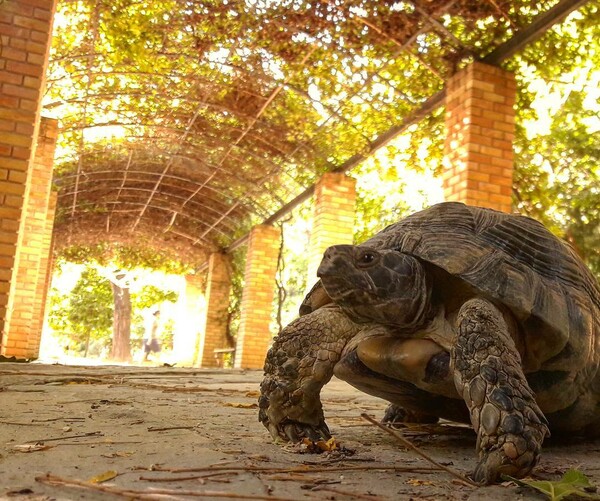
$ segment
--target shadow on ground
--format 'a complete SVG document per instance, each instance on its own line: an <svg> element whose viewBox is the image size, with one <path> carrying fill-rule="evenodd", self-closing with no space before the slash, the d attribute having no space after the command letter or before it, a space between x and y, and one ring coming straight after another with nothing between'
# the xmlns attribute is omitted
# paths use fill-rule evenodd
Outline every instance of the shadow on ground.
<svg viewBox="0 0 600 501"><path fill-rule="evenodd" d="M265 428L257 420L258 387L263 375L260 371L212 370L110 366L80 367L54 365L0 363L0 498L34 500L95 499L283 499L452 500L485 499L491 500L544 499L539 493L510 484L475 489L404 448L396 439L360 417L363 412L380 419L386 403L359 392L337 379L326 386L323 395L325 413L330 429L344 449L321 454L301 453L298 448L274 444ZM475 463L475 437L469 427L446 425L407 428L403 434L428 455L462 475L467 474ZM586 474L595 485L600 485L600 443L573 442L545 445L542 461L534 473L537 478L556 479L567 469L576 468Z"/></svg>

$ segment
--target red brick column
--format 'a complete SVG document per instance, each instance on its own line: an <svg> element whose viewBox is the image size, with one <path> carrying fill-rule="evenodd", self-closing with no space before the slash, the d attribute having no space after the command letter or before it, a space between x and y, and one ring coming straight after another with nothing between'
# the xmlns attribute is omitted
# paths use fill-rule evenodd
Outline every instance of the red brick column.
<svg viewBox="0 0 600 501"><path fill-rule="evenodd" d="M446 200L460 201L468 204L488 207L507 212L511 212L511 198L513 167L513 147L515 115L513 107L515 102L516 86L513 74L497 67L476 62L454 75L447 83L446 100L446 132L443 182Z"/></svg>
<svg viewBox="0 0 600 501"><path fill-rule="evenodd" d="M54 156L56 145L58 125L56 120L42 118L40 125L34 157L31 165L24 197L24 206L20 223L18 243L15 259L5 326L5 355L29 358L38 358L41 333L38 329L41 312L40 304L36 305L38 282L45 279L45 274L40 274L41 259L49 256L41 254L48 251L45 245L47 220L49 207Z"/></svg>
<svg viewBox="0 0 600 501"><path fill-rule="evenodd" d="M2 45L0 56L0 332L2 336L1 345L6 343L4 331L17 243L19 223L23 207L23 199L28 177L28 168L33 152L42 94L52 28L52 21L55 8L55 0L4 0L0 5L0 38Z"/></svg>
<svg viewBox="0 0 600 501"><path fill-rule="evenodd" d="M354 179L342 173L325 173L315 187L315 194L313 224L310 239L310 251L307 280L307 286L309 290L317 280L316 272L325 251L329 246L339 244L352 244L354 224L356 191Z"/></svg>
<svg viewBox="0 0 600 501"><path fill-rule="evenodd" d="M231 281L230 256L220 253L212 253L209 259L208 281L206 291L206 299L207 305L198 358L200 367L215 367L219 366L213 350L228 348L227 336L228 320L228 311L230 299Z"/></svg>
<svg viewBox="0 0 600 501"><path fill-rule="evenodd" d="M50 288L54 266L53 251L54 240L53 233L57 202L57 192L52 191L50 195L41 253L40 267L38 277L34 306L34 312L39 312L37 325L31 332L36 332L43 333L47 312L48 300L48 293ZM30 338L30 349L35 351L39 349L39 344L41 341L41 336L37 338L34 337L33 342L38 344L31 346L32 342Z"/></svg>
<svg viewBox="0 0 600 501"><path fill-rule="evenodd" d="M234 366L238 368L252 368L259 369L264 366L264 360L272 337L270 330L271 317L275 292L275 280L280 242L280 229L275 227L266 225L258 225L251 230L246 261L244 290L242 296L240 325L237 336Z"/></svg>

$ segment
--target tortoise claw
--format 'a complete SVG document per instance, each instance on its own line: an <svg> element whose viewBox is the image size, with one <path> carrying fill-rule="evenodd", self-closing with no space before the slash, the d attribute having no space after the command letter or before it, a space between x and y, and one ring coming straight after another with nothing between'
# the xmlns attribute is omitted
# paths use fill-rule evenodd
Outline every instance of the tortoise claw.
<svg viewBox="0 0 600 501"><path fill-rule="evenodd" d="M326 439L330 439L332 435L331 434L329 429L325 422L322 422L318 429L321 436Z"/></svg>
<svg viewBox="0 0 600 501"><path fill-rule="evenodd" d="M283 426L284 433L288 440L295 443L299 441L300 439L295 424L289 423Z"/></svg>
<svg viewBox="0 0 600 501"><path fill-rule="evenodd" d="M280 430L278 428L275 424L268 422L269 423L264 423L268 430L273 440L276 441L281 438Z"/></svg>
<svg viewBox="0 0 600 501"><path fill-rule="evenodd" d="M527 475L531 470L536 461L533 453L526 454L517 464L506 455L501 448L489 453L479 462L471 476L472 480L481 485L487 485L492 484L501 480L502 475L509 475L517 478L521 478Z"/></svg>
<svg viewBox="0 0 600 501"><path fill-rule="evenodd" d="M495 483L500 477L500 469L506 459L500 451L494 451L490 453L478 463L473 473L470 475L472 480L479 485L487 485ZM508 474L512 472L502 472Z"/></svg>
<svg viewBox="0 0 600 501"><path fill-rule="evenodd" d="M327 426L324 422L316 426L310 425L305 423L291 422L289 421L281 426L279 435L291 442L296 443L301 441L306 438L314 442L324 439L326 440L332 437Z"/></svg>
<svg viewBox="0 0 600 501"><path fill-rule="evenodd" d="M319 433L312 427L303 427L303 433L306 437L313 441L317 441L321 438Z"/></svg>

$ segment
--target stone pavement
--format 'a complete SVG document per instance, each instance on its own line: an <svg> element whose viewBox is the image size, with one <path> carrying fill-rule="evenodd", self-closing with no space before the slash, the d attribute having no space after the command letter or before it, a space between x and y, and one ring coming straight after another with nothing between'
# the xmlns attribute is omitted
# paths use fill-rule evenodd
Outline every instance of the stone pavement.
<svg viewBox="0 0 600 501"><path fill-rule="evenodd" d="M257 420L257 400L261 371L182 369L165 367L85 366L2 363L0 367L0 499L38 500L185 499L254 499L320 500L487 499L493 500L543 499L533 491L509 485L473 488L404 448L396 439L360 417L363 412L380 419L386 404L334 379L323 391L324 408L329 427L344 450L311 455L297 447L274 444L265 428ZM470 428L448 424L404 429L403 434L428 455L457 472L465 474L475 465L475 437ZM600 486L600 443L547 444L536 477L554 479L571 467L579 469Z"/></svg>

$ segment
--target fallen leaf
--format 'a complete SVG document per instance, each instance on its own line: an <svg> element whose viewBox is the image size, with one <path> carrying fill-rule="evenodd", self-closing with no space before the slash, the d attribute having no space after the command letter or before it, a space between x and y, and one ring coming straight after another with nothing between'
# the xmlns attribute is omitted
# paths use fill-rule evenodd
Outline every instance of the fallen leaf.
<svg viewBox="0 0 600 501"><path fill-rule="evenodd" d="M334 437L332 437L326 441L322 440L320 440L316 442L316 446L322 450L322 451L327 452L335 450L339 448L337 442Z"/></svg>
<svg viewBox="0 0 600 501"><path fill-rule="evenodd" d="M95 476L90 479L89 482L92 483L97 484L111 480L118 476L118 472L117 472L113 470L110 470Z"/></svg>
<svg viewBox="0 0 600 501"><path fill-rule="evenodd" d="M308 438L301 439L303 440L296 445L299 446L300 452L317 453L328 452L335 451L340 449L340 444L336 441L335 437L332 437L326 441L324 440L313 441Z"/></svg>
<svg viewBox="0 0 600 501"><path fill-rule="evenodd" d="M589 479L581 472L577 470L568 470L560 480L554 481L519 480L507 475L502 476L518 484L518 485L531 487L547 495L551 501L560 501L568 496L573 495L590 499L600 500L600 495L595 493L596 489L589 481Z"/></svg>
<svg viewBox="0 0 600 501"><path fill-rule="evenodd" d="M100 456L108 458L123 457L128 457L134 454L134 452L132 451L119 451L108 454L103 454Z"/></svg>
<svg viewBox="0 0 600 501"><path fill-rule="evenodd" d="M431 486L435 485L434 482L413 478L406 480L407 485L408 484L414 486Z"/></svg>
<svg viewBox="0 0 600 501"><path fill-rule="evenodd" d="M47 450L53 448L54 446L43 444L23 444L21 445L13 445L13 449L19 452L27 453Z"/></svg>
<svg viewBox="0 0 600 501"><path fill-rule="evenodd" d="M225 406L237 408L258 408L258 405L255 403L235 403L227 402L223 404Z"/></svg>

